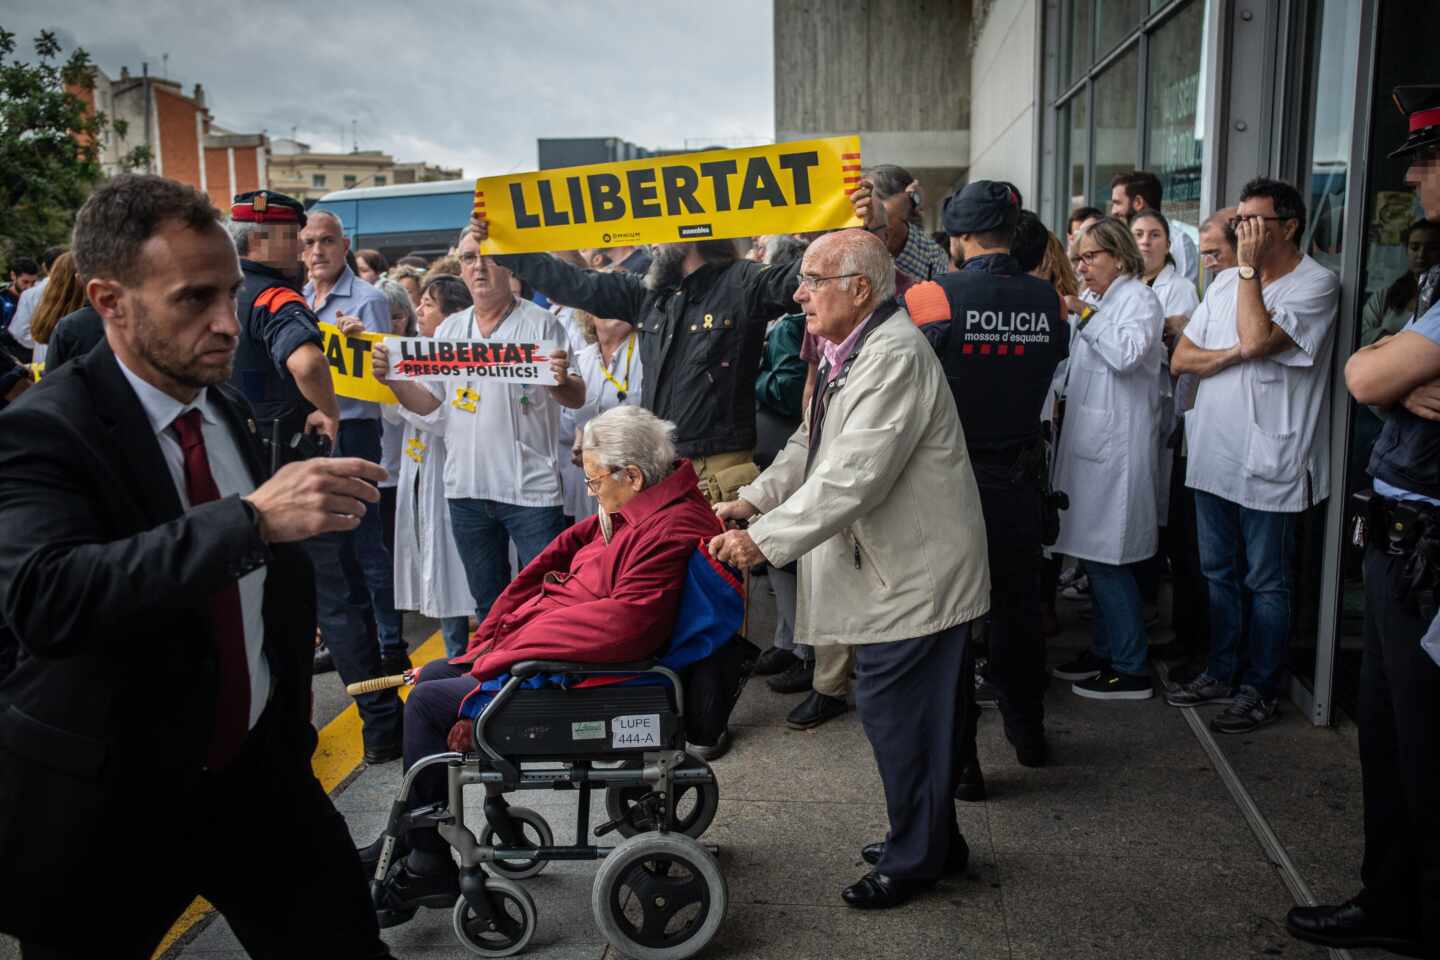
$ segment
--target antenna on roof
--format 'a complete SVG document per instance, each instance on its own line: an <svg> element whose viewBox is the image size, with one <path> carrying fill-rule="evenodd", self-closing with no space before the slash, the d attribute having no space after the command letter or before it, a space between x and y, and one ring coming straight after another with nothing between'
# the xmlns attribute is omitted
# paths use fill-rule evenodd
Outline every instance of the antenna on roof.
<svg viewBox="0 0 1440 960"><path fill-rule="evenodd" d="M162 78L168 80L168 65L169 53L162 53Z"/></svg>
<svg viewBox="0 0 1440 960"><path fill-rule="evenodd" d="M352 117L352 153L358 153L358 130L357 121Z"/></svg>

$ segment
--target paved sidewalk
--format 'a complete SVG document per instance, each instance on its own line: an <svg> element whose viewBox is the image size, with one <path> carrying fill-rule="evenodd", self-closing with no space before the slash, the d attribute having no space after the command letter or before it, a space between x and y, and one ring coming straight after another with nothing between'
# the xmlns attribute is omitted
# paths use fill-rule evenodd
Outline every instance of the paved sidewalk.
<svg viewBox="0 0 1440 960"><path fill-rule="evenodd" d="M735 748L715 765L721 791L721 811L704 840L719 844L731 899L728 919L705 956L716 958L1035 958L1323 958L1327 953L1288 938L1281 923L1292 900L1181 715L1161 701L1102 703L1074 697L1067 683L1053 681L1047 704L1054 761L1038 771L1017 766L993 710L982 716L980 749L991 798L986 804L957 804L959 823L972 848L970 871L899 910L867 915L843 906L838 891L865 871L857 850L885 833L884 808L872 757L854 712L811 732L790 731L782 720L797 698L776 696L758 679L748 686L734 718ZM1315 730L1288 707L1277 726L1221 744L1249 785L1314 890L1323 898L1347 895L1358 873L1359 793L1353 730ZM527 884L538 905L540 926L525 956L543 960L608 956L588 909L595 863L557 863ZM363 770L336 799L359 843L375 837L399 779L399 763ZM410 924L386 933L397 957L437 960L470 956L453 937L448 911L422 911ZM222 919L217 919L173 956L221 959L244 956ZM573 837L574 794L535 792L518 801L543 812L559 837ZM773 605L762 579L755 590L754 634L768 638ZM1086 643L1078 621L1052 647L1052 662Z"/></svg>

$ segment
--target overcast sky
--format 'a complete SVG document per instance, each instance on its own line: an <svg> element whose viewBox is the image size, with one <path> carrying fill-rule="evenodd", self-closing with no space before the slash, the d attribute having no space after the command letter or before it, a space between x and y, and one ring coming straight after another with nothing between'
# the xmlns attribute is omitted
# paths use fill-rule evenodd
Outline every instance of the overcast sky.
<svg viewBox="0 0 1440 960"><path fill-rule="evenodd" d="M137 75L142 61L184 84L186 94L200 81L215 122L238 133L266 130L272 138L295 135L316 150L350 149L353 118L361 149L383 149L402 162L419 160L463 167L467 177L535 168L539 137L616 136L650 148L773 137L772 0L731 0L713 5L677 0L451 0L413 4L409 15L403 3L354 0L330 5L282 0L196 0L178 5L132 0L0 0L0 25L17 35L17 52L29 52L38 29L53 29L69 49L78 44L113 78L124 65Z"/></svg>

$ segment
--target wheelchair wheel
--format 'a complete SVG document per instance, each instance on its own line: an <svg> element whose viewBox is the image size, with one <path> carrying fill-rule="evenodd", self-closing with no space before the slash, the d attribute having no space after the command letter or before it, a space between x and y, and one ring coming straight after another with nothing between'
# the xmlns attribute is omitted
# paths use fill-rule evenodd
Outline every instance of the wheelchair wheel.
<svg viewBox="0 0 1440 960"><path fill-rule="evenodd" d="M486 957L507 957L522 951L533 937L536 928L537 912L533 898L524 887L503 877L487 878L486 891L493 917L488 923L478 919L464 896L458 898L452 917L453 929L461 944L472 953Z"/></svg>
<svg viewBox="0 0 1440 960"><path fill-rule="evenodd" d="M663 834L645 833L624 840L602 861L592 888L591 907L597 925L615 950L635 960L682 960L699 952L713 939L728 909L728 888L716 860L692 838L674 833Z"/></svg>
<svg viewBox="0 0 1440 960"><path fill-rule="evenodd" d="M617 832L627 838L659 829L659 805L650 785L607 787L605 801L608 818L617 822ZM693 838L698 838L706 831L716 815L719 803L719 788L712 778L708 783L690 784L675 787L675 830ZM701 766L710 771L708 763L688 754L685 767ZM626 761L625 767L639 769L641 761Z"/></svg>
<svg viewBox="0 0 1440 960"><path fill-rule="evenodd" d="M548 822L537 811L521 807L510 807L508 813L520 827L526 846L532 847L553 846L553 834ZM499 876L517 879L533 877L544 871L550 861L539 859L520 860L495 860L486 865ZM481 831L478 840L480 846L492 846L496 838L494 828L488 824Z"/></svg>

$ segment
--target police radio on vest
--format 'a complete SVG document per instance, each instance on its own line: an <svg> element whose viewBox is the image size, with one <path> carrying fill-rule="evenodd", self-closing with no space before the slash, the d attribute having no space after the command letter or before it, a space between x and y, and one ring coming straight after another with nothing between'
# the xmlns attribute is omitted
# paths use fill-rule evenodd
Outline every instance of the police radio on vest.
<svg viewBox="0 0 1440 960"><path fill-rule="evenodd" d="M1050 320L1044 312L1025 311L1021 312L986 310L967 310L965 316L967 330L978 328L984 331L1050 333Z"/></svg>

